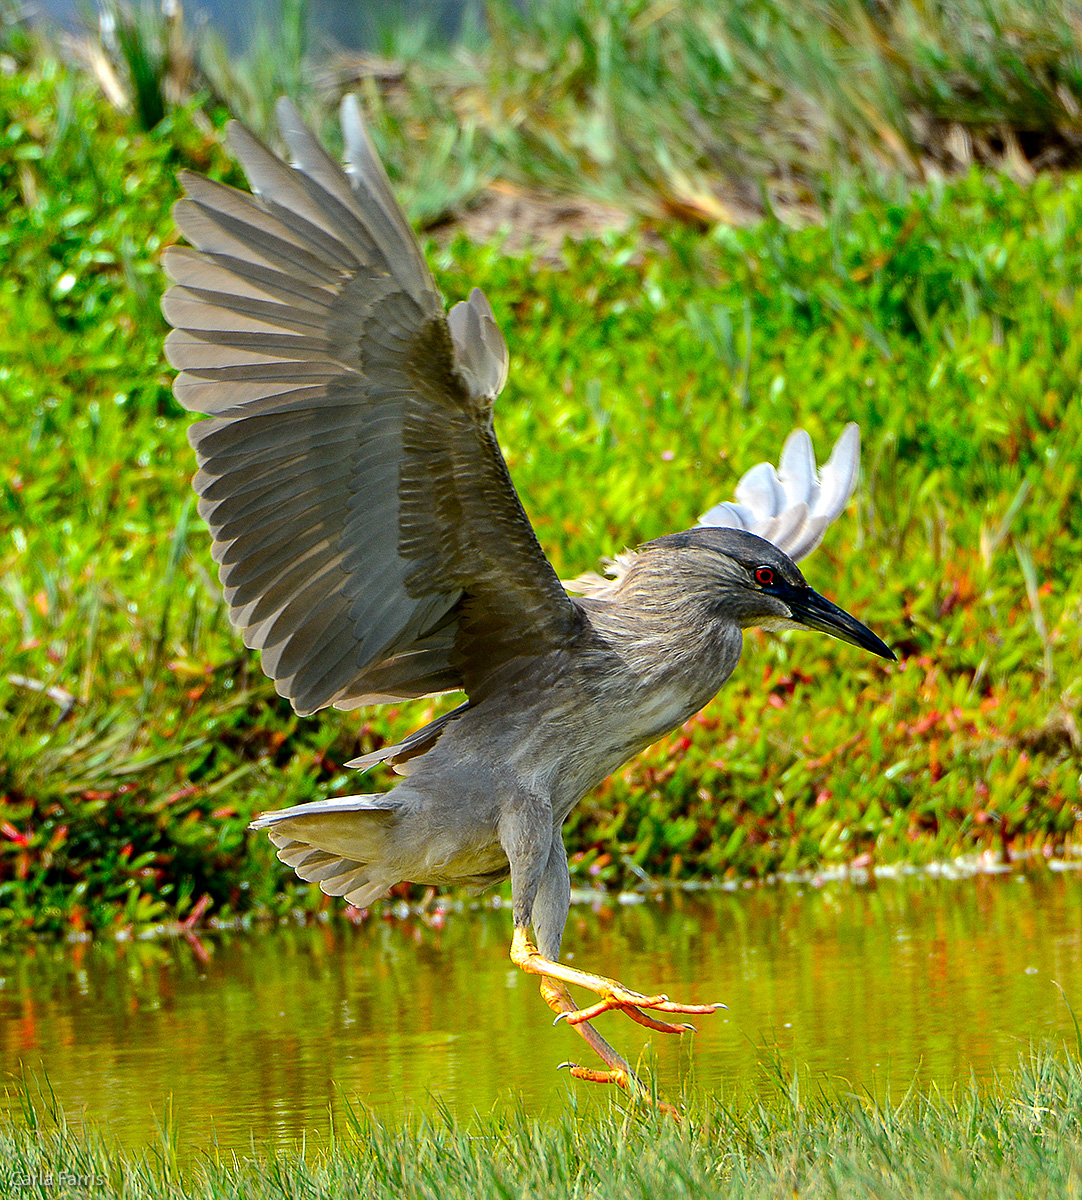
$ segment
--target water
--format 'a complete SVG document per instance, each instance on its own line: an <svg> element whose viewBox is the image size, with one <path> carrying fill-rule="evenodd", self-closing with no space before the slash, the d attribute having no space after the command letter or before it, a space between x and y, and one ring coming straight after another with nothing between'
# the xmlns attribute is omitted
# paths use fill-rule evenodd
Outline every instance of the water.
<svg viewBox="0 0 1082 1200"><path fill-rule="evenodd" d="M0 957L0 1060L7 1083L23 1068L47 1076L70 1118L81 1114L129 1147L153 1143L170 1106L184 1156L217 1144L222 1150L325 1145L331 1114L362 1103L389 1121L444 1104L461 1118L513 1102L538 1115L555 1114L573 1089L588 1104L606 1089L576 1082L555 1069L569 1057L593 1066L584 1043L565 1026L554 1027L535 985L509 963L510 915L505 911L449 912L441 929L418 918L252 934L207 935L201 940L27 947ZM1082 882L1076 872L949 881L928 878L673 897L663 904L573 908L564 945L576 964L613 974L634 987L696 1002L724 1000L730 1009L699 1019L695 1039L652 1035L661 1090L673 1098L684 1088L735 1095L768 1088L773 1060L835 1091L901 1095L911 1083L948 1089L1010 1071L1025 1050L1049 1038L1075 1045L1072 1017L1055 983L1082 1014ZM651 1036L619 1014L607 1014L599 1027L633 1062Z"/></svg>
<svg viewBox="0 0 1082 1200"><path fill-rule="evenodd" d="M476 4L466 0L368 0L363 4L343 4L341 0L308 0L305 24L310 48L320 53L329 47L344 47L380 51L390 31L413 29L437 45L453 43L465 25L476 25L480 19ZM261 20L272 24L280 18L282 5L261 0L184 0L184 14L189 28L198 29L206 22L221 36L232 53L243 53L251 47L253 31ZM106 9L105 0L33 0L26 8L71 32L94 28L100 13ZM152 11L161 8L160 0L142 0L142 7ZM138 0L127 7L140 8Z"/></svg>

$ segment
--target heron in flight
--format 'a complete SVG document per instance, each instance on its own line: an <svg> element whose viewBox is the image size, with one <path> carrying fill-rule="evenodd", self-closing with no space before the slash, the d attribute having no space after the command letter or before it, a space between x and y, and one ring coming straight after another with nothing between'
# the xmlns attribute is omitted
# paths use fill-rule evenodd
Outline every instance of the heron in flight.
<svg viewBox="0 0 1082 1200"><path fill-rule="evenodd" d="M661 537L617 558L609 578L584 577L564 587L544 555L517 495L493 430L492 407L508 373L508 351L485 296L477 289L448 312L366 132L355 97L342 105L345 170L327 154L287 99L276 106L288 165L238 122L229 126L229 143L249 179L251 195L185 170L174 219L192 247L171 246L163 261L174 282L163 301L178 402L208 417L189 428L198 463L194 484L233 625L299 715L463 690L466 702L423 728L350 764L386 763L404 778L391 792L337 797L260 815L251 827L268 831L280 859L325 891L363 908L399 881L484 888L510 876L513 917L512 961L540 979L543 998L599 1053L606 1069L572 1068L576 1077L611 1081L642 1094L632 1068L590 1022L612 1008L657 1031L680 1032L669 1016L711 1012L719 1005L678 1003L559 962L571 886L561 826L577 802L622 763L702 709L736 668L746 628L819 630L889 659L894 655L872 631L809 587L795 563L814 548L853 492L860 452L856 426L846 427L820 477L806 433L790 435L777 470L762 463L696 528ZM581 1009L567 987L582 987L599 998Z"/></svg>

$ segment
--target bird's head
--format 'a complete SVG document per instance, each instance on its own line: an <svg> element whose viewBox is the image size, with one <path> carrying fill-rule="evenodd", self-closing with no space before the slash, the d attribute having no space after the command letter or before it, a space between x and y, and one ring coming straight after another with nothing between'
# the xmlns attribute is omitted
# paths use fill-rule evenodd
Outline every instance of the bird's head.
<svg viewBox="0 0 1082 1200"><path fill-rule="evenodd" d="M747 628L754 626L770 630L800 629L821 631L892 661L896 657L886 644L867 627L811 588L793 561L771 543L751 533L731 528L700 527L658 538L639 548L643 559L651 559L654 571L666 566L686 584L694 577L701 600L708 594L719 619Z"/></svg>

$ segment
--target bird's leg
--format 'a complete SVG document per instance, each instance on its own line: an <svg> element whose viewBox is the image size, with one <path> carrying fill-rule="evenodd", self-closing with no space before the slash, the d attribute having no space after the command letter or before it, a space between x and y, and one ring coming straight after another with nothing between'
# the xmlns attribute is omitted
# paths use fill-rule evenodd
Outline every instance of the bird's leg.
<svg viewBox="0 0 1082 1200"><path fill-rule="evenodd" d="M511 952L512 961L528 973L541 976L541 995L560 1020L568 1020L603 1061L608 1069L602 1072L570 1064L572 1076L588 1081L616 1083L639 1101L652 1102L651 1094L625 1059L588 1023L591 1010L579 1010L564 984L569 982L589 987L603 996L603 1004L594 1008L620 1007L648 1027L668 1032L682 1032L689 1027L657 1022L638 1010L642 1002L668 1004L666 997L642 997L613 981L562 966L557 960L570 902L570 881L560 827L553 828L550 845L542 848L536 836L539 812L531 822L521 821L522 809L505 809L504 843L511 864L514 931ZM712 1011L716 1006L682 1006L679 1011ZM677 1116L672 1106L657 1101L660 1109ZM538 943L530 939L529 926L532 922Z"/></svg>
<svg viewBox="0 0 1082 1200"><path fill-rule="evenodd" d="M674 1106L656 1098L623 1057L581 1014L565 985L558 979L542 974L540 986L542 998L557 1015L557 1020L569 1019L572 1014L578 1017L573 1026L576 1031L599 1056L609 1069L603 1071L584 1067L574 1063L562 1064L569 1067L572 1076L585 1081L616 1084L637 1101L654 1105L661 1111L679 1120L681 1115ZM537 960L545 961L529 942L528 934L516 928L513 940L512 959L518 965L523 965L515 955L515 946L523 941ZM681 1030L689 1027L673 1027Z"/></svg>
<svg viewBox="0 0 1082 1200"><path fill-rule="evenodd" d="M535 844L524 854L520 851L512 868L513 909L515 926L511 956L516 965L523 966L520 947L527 946L530 954L540 958L540 953L529 937L528 923L532 921L537 939L549 959L557 960L570 902L570 880L561 830L553 827L547 847ZM574 1077L595 1082L613 1082L637 1098L649 1099L648 1091L626 1060L586 1021L575 1025L576 1030L606 1064L607 1071L590 1070L572 1063L566 1064ZM540 983L541 996L559 1018L577 1011L577 1006L562 982L542 975Z"/></svg>
<svg viewBox="0 0 1082 1200"><path fill-rule="evenodd" d="M500 834L511 868L514 932L511 953L512 962L528 973L584 988L600 996L600 1002L584 1009L561 1009L560 1018L576 1026L611 1009L620 1009L636 1022L660 1032L681 1033L693 1028L684 1024L672 1024L647 1015L642 1009L665 1013L704 1014L715 1012L722 1004L692 1005L670 1001L666 995L645 996L614 980L563 965L557 961L570 901L570 880L560 828L551 825L551 808L546 799L526 794L506 803L501 817ZM535 945L528 932L531 922L538 938ZM548 831L542 833L545 814L549 816Z"/></svg>

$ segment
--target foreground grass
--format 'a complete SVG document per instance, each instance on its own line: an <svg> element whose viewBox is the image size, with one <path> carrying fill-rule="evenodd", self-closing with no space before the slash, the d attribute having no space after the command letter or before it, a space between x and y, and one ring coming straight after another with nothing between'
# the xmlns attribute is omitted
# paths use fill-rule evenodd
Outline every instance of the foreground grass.
<svg viewBox="0 0 1082 1200"><path fill-rule="evenodd" d="M700 878L975 852L1059 854L1079 842L1082 672L1082 507L1078 502L1082 436L1082 180L1040 178L1030 185L973 174L949 185L831 208L823 225L794 231L771 219L752 229L611 238L565 248L561 267L460 241L431 255L450 300L482 285L512 346L512 372L496 416L513 473L543 542L564 577L593 566L598 556L689 524L800 423L824 453L845 422L858 420L866 441L860 500L808 567L809 579L878 630L901 654L895 669L824 638L751 636L743 666L711 707L586 799L568 825L575 873L613 885L639 877ZM202 896L218 916L330 902L290 883L261 838L250 845L245 828L253 812L358 788L340 763L432 715L429 705L297 721L228 628L188 486L192 462L161 349L159 248L174 236L168 213L182 164L233 177L213 135L181 108L145 136L99 100L87 81L46 59L0 78L0 640L0 927L57 930L137 928L189 913Z"/></svg>
<svg viewBox="0 0 1082 1200"><path fill-rule="evenodd" d="M513 1112L475 1118L467 1127L447 1114L415 1120L393 1129L354 1110L327 1150L300 1157L274 1152L245 1162L222 1154L190 1166L182 1164L168 1124L163 1127L161 1142L141 1155L119 1151L92 1130L74 1128L54 1103L23 1083L23 1119L0 1128L0 1187L6 1195L106 1195L122 1200L181 1197L240 1200L288 1197L398 1196L439 1200L555 1196L586 1200L629 1197L747 1197L918 1198L1064 1200L1082 1195L1082 1069L1077 1058L1045 1051L1023 1060L1012 1077L987 1089L960 1086L953 1094L909 1095L881 1106L864 1097L805 1096L797 1082L780 1074L776 1093L766 1101L713 1101L686 1115L681 1124L652 1113L611 1111L607 1115L580 1117L572 1110L557 1121L542 1123Z"/></svg>

